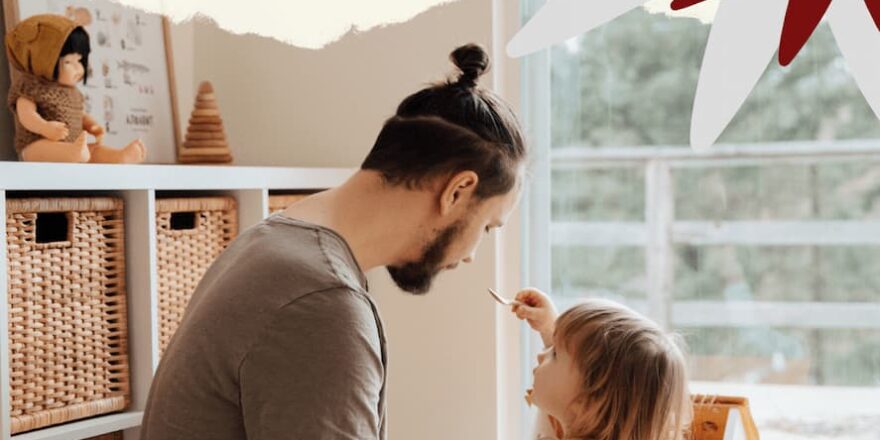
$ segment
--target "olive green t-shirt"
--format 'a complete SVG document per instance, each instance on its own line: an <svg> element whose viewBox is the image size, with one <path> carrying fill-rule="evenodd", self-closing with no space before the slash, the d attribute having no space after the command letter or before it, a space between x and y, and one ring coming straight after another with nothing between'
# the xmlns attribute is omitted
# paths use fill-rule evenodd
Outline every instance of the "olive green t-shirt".
<svg viewBox="0 0 880 440"><path fill-rule="evenodd" d="M343 238L331 230L276 214L242 233L210 267L194 293L181 323L164 353L153 380L141 430L142 440L227 440L336 439L357 440L386 438L385 402L386 352L383 326L376 307L368 294L365 278Z"/></svg>

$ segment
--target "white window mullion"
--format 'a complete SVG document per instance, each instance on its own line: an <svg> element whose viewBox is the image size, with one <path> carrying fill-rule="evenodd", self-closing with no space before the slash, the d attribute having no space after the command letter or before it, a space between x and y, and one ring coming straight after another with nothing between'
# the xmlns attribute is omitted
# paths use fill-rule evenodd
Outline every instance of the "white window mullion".
<svg viewBox="0 0 880 440"><path fill-rule="evenodd" d="M551 111L551 85L550 50L543 50L520 59L521 77L521 115L529 148L528 179L521 206L522 218L521 241L527 250L523 254L521 280L524 285L537 287L551 293L552 285L551 260L552 253L551 232ZM526 324L521 323L523 337L519 350L524 355L521 361L521 389L525 390L531 386L531 370L534 366L535 355L541 348L540 338L531 331ZM523 399L521 406L520 430L523 439L530 439L536 414L534 408L528 407ZM521 3L522 23L544 4L544 0L526 0Z"/></svg>
<svg viewBox="0 0 880 440"><path fill-rule="evenodd" d="M674 199L671 170L667 162L660 160L647 161L645 176L645 214L647 234L647 240L645 260L646 267L647 295L649 306L648 315L664 328L670 328L671 309L674 271L673 264L672 227L674 220Z"/></svg>

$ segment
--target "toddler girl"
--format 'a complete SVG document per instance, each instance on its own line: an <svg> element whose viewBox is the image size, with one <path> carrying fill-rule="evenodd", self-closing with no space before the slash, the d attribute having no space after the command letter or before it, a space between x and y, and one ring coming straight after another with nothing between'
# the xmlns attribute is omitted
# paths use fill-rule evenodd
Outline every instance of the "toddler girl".
<svg viewBox="0 0 880 440"><path fill-rule="evenodd" d="M546 293L533 289L526 289L515 295L520 304L511 309L521 319L525 319L533 329L539 332L546 348L538 357L539 365L533 370L534 382L526 397L530 404L537 406L548 417L539 417L537 439L632 440L679 440L684 438L692 410L687 385L685 359L677 337L665 332L651 321L630 309L608 300L590 299L573 307L557 318L556 310Z"/></svg>

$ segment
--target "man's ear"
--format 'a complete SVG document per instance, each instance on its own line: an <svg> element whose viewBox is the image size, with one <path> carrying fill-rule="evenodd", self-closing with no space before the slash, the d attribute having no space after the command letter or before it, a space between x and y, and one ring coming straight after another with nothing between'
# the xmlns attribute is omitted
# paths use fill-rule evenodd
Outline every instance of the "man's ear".
<svg viewBox="0 0 880 440"><path fill-rule="evenodd" d="M441 215L447 215L460 205L469 203L473 196L479 182L479 176L474 172L469 170L463 171L453 175L449 178L440 195L440 211Z"/></svg>

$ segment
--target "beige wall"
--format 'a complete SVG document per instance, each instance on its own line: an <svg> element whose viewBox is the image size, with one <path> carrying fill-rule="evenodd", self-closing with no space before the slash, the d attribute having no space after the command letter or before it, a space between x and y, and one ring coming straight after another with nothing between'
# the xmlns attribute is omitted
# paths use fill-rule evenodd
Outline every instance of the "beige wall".
<svg viewBox="0 0 880 440"><path fill-rule="evenodd" d="M383 269L369 273L371 291L378 303L387 328L389 343L389 439L447 440L451 439L472 440L497 439L496 424L495 306L485 292L487 286L494 286L494 261L491 240L486 240L472 263L440 276L430 294L417 297L398 291Z"/></svg>
<svg viewBox="0 0 880 440"><path fill-rule="evenodd" d="M191 112L195 96L194 64L195 60L195 24L191 22L180 24L172 24L170 28L171 42L171 49L175 75L176 93L177 97L176 102L181 133L185 133L190 112Z"/></svg>
<svg viewBox="0 0 880 440"><path fill-rule="evenodd" d="M489 45L491 41L491 2L487 0L462 0L427 11L409 22L349 36L318 51L295 48L269 39L253 36L238 36L219 30L211 23L197 23L195 80L209 79L213 82L237 163L244 165L325 166L357 166L368 151L384 119L392 115L399 100L430 81L441 79L453 68L447 56L455 46L472 41Z"/></svg>

